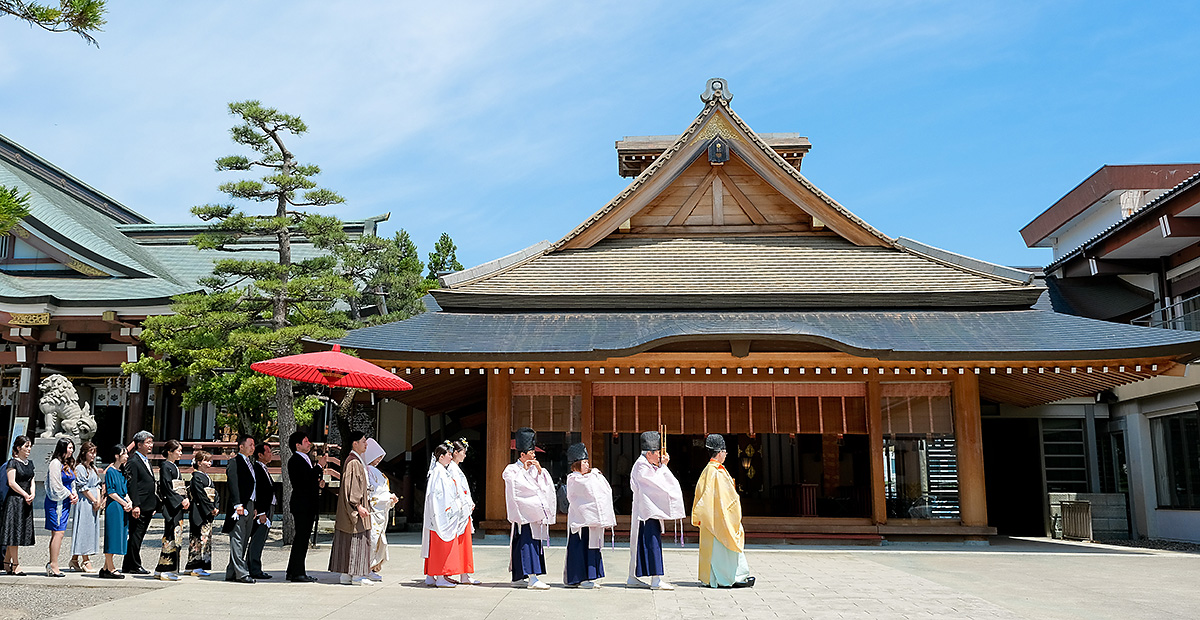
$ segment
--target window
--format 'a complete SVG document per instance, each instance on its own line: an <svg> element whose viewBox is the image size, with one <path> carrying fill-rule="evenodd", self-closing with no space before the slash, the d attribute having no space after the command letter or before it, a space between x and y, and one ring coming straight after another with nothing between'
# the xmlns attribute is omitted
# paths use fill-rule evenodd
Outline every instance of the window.
<svg viewBox="0 0 1200 620"><path fill-rule="evenodd" d="M1200 509L1200 412L1191 412L1151 419L1151 427L1157 486L1158 504L1160 508Z"/></svg>
<svg viewBox="0 0 1200 620"><path fill-rule="evenodd" d="M959 498L956 448L953 423L953 412L949 384L883 384L882 389L882 414L885 468L885 489L888 517L894 519L959 519Z"/></svg>
<svg viewBox="0 0 1200 620"><path fill-rule="evenodd" d="M1084 419L1059 419L1050 418L1042 420L1043 460L1048 492L1088 493L1088 486L1086 448L1083 425Z"/></svg>

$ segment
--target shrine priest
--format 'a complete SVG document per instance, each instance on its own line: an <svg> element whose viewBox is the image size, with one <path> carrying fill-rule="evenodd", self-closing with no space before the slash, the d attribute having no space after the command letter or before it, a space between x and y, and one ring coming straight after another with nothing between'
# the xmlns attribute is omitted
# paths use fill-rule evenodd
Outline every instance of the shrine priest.
<svg viewBox="0 0 1200 620"><path fill-rule="evenodd" d="M568 448L567 457L571 470L566 483L566 489L569 506L567 515L568 533L564 582L568 587L592 588L596 579L603 578L604 572L601 551L605 530L614 527L616 522L614 512L611 486L600 471L591 468L586 447L583 443L575 443Z"/></svg>
<svg viewBox="0 0 1200 620"><path fill-rule="evenodd" d="M525 580L529 589L547 590L550 586L537 578L545 573L543 541L549 542L549 526L555 522L557 510L557 496L551 476L536 459L535 448L535 432L530 428L524 427L517 430L514 444L519 459L505 468L503 475L505 486L507 517L512 524L511 545L511 569L513 582Z"/></svg>
<svg viewBox="0 0 1200 620"><path fill-rule="evenodd" d="M650 588L658 590L673 590L674 586L663 579L664 571L661 541L662 521L682 519L686 517L683 498L679 482L668 468L669 456L662 446L660 433L653 431L641 433L640 439L642 455L635 463L630 474L630 483L633 494L631 513L630 536L631 555L627 585L634 586L646 586L641 577L651 577Z"/></svg>
<svg viewBox="0 0 1200 620"><path fill-rule="evenodd" d="M702 583L711 587L753 587L755 578L750 575L744 552L745 536L741 521L742 515L740 501L733 479L723 465L727 454L724 436L717 434L711 434L706 437L705 445L711 456L697 483L691 521L700 530L699 578Z"/></svg>

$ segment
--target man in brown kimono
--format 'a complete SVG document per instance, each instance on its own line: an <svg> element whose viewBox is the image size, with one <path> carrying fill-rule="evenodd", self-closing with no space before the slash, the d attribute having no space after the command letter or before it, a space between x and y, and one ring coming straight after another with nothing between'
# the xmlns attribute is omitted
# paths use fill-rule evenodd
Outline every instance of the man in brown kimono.
<svg viewBox="0 0 1200 620"><path fill-rule="evenodd" d="M347 438L352 451L343 458L341 485L338 500L334 535L328 570L341 574L341 584L374 585L367 576L371 568L369 488L365 464L362 459L368 440L361 431L353 431Z"/></svg>

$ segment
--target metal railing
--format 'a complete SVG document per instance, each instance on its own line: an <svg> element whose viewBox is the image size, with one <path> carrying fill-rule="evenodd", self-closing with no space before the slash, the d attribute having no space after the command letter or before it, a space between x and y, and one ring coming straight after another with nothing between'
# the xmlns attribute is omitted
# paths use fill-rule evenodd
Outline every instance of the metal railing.
<svg viewBox="0 0 1200 620"><path fill-rule="evenodd" d="M1151 311L1130 321L1134 325L1189 331L1200 331L1200 294L1187 298L1165 307ZM1197 308L1192 310L1187 308Z"/></svg>
<svg viewBox="0 0 1200 620"><path fill-rule="evenodd" d="M1090 501L1061 501L1062 539L1067 539L1092 541L1092 525L1090 505Z"/></svg>

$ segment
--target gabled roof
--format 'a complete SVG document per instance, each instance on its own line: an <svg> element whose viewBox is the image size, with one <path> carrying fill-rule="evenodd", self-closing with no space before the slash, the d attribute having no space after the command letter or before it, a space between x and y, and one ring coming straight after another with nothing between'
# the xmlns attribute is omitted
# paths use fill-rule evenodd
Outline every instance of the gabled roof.
<svg viewBox="0 0 1200 620"><path fill-rule="evenodd" d="M442 289L431 292L445 309L661 309L694 308L762 309L968 307L1030 307L1041 292L1026 274L906 240L891 239L869 225L816 187L732 111L723 80L712 79L702 112L624 191L559 241L444 278ZM708 150L714 145L728 149L729 157L715 160Z"/></svg>

